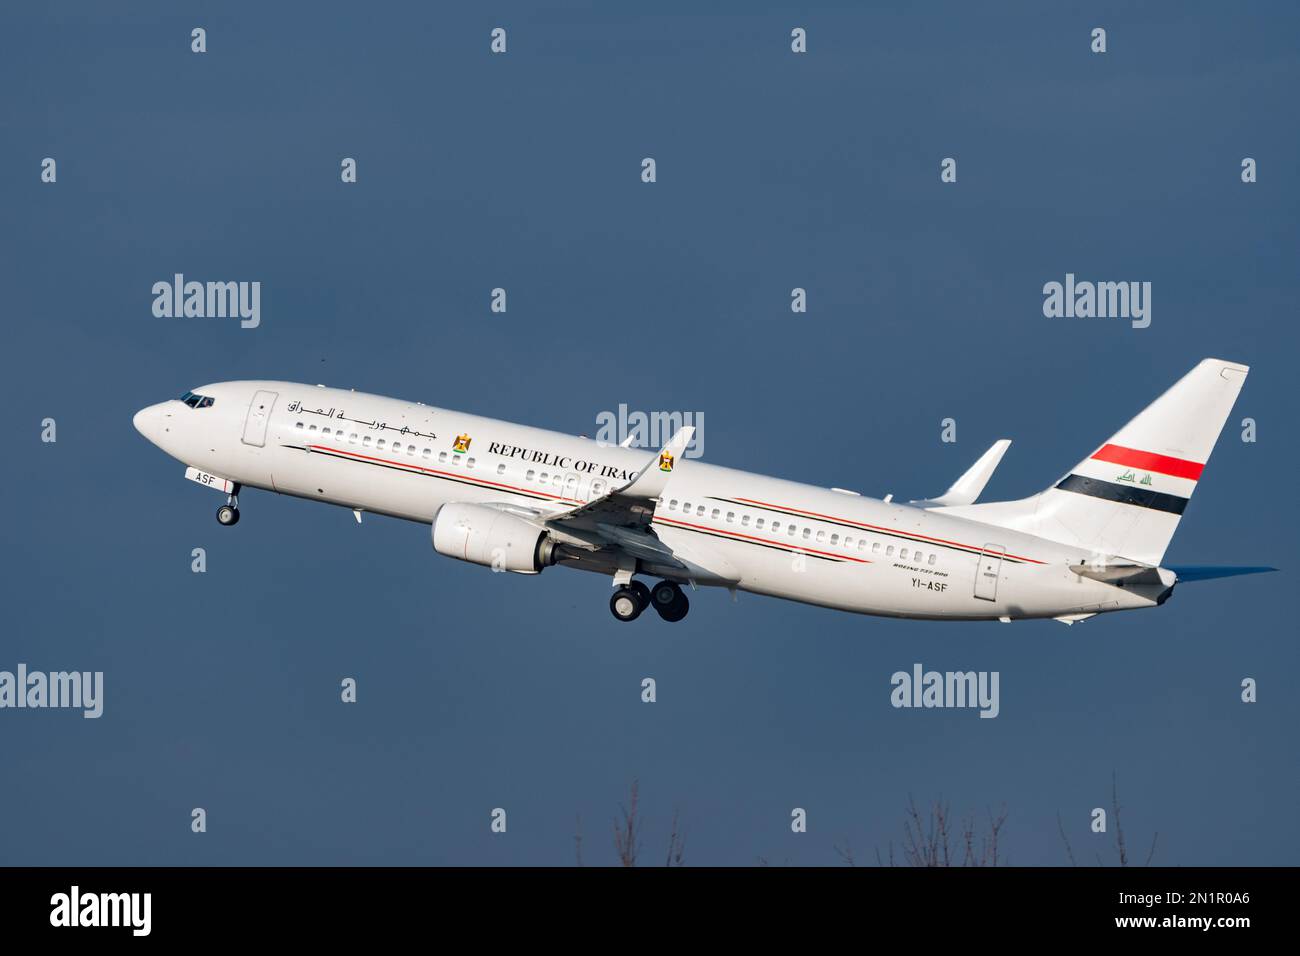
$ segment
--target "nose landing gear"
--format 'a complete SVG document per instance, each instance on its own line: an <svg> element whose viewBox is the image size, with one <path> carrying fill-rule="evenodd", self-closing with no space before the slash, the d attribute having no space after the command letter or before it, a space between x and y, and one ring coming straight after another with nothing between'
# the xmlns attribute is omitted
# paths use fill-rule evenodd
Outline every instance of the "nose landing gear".
<svg viewBox="0 0 1300 956"><path fill-rule="evenodd" d="M218 523L224 526L232 526L238 522L240 515L237 494L231 494L227 504L222 506L217 510L216 515Z"/></svg>

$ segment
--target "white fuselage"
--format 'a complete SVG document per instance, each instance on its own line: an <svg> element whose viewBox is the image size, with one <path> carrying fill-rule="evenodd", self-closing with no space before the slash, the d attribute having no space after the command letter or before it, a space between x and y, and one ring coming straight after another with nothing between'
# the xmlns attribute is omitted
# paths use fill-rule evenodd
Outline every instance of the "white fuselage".
<svg viewBox="0 0 1300 956"><path fill-rule="evenodd" d="M654 509L650 527L659 539L698 570L689 574L643 562L636 571L703 585L717 585L859 613L927 619L1011 619L1070 616L1155 605L1157 592L1119 587L1078 575L1068 567L1090 558L1079 549L972 520L690 460L679 461ZM653 450L613 447L555 432L374 395L287 382L249 381L214 384L200 391L216 400L210 407L194 408L175 400L148 407L136 416L136 427L163 450L188 465L251 487L429 524L449 501L560 511L602 496L628 482L648 462ZM609 574L618 567L600 553L568 556L563 564ZM452 445L459 436L470 436L469 448L458 452Z"/></svg>

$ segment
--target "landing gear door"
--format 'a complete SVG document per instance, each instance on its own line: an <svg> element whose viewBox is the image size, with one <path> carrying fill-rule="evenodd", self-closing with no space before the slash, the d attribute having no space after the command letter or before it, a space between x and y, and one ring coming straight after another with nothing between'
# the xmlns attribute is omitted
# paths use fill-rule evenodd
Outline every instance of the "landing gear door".
<svg viewBox="0 0 1300 956"><path fill-rule="evenodd" d="M264 447L271 409L278 393L267 391L257 391L251 400L243 432L242 441L246 444L258 447Z"/></svg>
<svg viewBox="0 0 1300 956"><path fill-rule="evenodd" d="M998 583L1002 561L1006 551L1005 547L994 544L986 544L980 556L974 588L974 598L992 601L996 600Z"/></svg>

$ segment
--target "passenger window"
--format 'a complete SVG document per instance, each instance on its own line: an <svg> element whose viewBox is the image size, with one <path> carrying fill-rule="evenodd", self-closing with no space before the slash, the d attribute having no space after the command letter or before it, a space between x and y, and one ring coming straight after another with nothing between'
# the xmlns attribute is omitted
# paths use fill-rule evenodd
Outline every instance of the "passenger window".
<svg viewBox="0 0 1300 956"><path fill-rule="evenodd" d="M811 537L811 529L807 527L804 527L802 535L805 540L809 540Z"/></svg>
<svg viewBox="0 0 1300 956"><path fill-rule="evenodd" d="M525 479L528 481L533 481L536 473L534 469L529 469L526 474Z"/></svg>
<svg viewBox="0 0 1300 956"><path fill-rule="evenodd" d="M932 566L936 563L936 555L933 553L929 555L928 564Z"/></svg>
<svg viewBox="0 0 1300 956"><path fill-rule="evenodd" d="M704 505L697 505L696 515L701 517L704 516L706 510Z"/></svg>
<svg viewBox="0 0 1300 956"><path fill-rule="evenodd" d="M714 508L711 513L711 518L716 521L720 515L720 509Z"/></svg>
<svg viewBox="0 0 1300 956"><path fill-rule="evenodd" d="M908 549L903 547L900 551L900 559L905 560L908 558Z"/></svg>
<svg viewBox="0 0 1300 956"><path fill-rule="evenodd" d="M838 534L833 533L830 537L830 544L834 545L838 545L839 538Z"/></svg>
<svg viewBox="0 0 1300 956"><path fill-rule="evenodd" d="M735 513L733 512L727 512L726 517L726 523L734 523Z"/></svg>
<svg viewBox="0 0 1300 956"><path fill-rule="evenodd" d="M357 433L350 433L348 436L348 444L356 444L358 437Z"/></svg>
<svg viewBox="0 0 1300 956"><path fill-rule="evenodd" d="M750 522L750 515L743 515L741 522L742 527L748 527Z"/></svg>
<svg viewBox="0 0 1300 956"><path fill-rule="evenodd" d="M295 428L298 430L303 430L305 425L301 422L297 422Z"/></svg>
<svg viewBox="0 0 1300 956"><path fill-rule="evenodd" d="M371 444L372 440L371 436L365 436L362 441L363 447L369 448Z"/></svg>
<svg viewBox="0 0 1300 956"><path fill-rule="evenodd" d="M691 506L690 503L684 503L682 507L683 513L689 514L691 510Z"/></svg>
<svg viewBox="0 0 1300 956"><path fill-rule="evenodd" d="M881 549L881 544L878 540L872 544L872 553L879 553Z"/></svg>
<svg viewBox="0 0 1300 956"><path fill-rule="evenodd" d="M757 529L762 530L765 524L765 519L760 517L756 520L755 525Z"/></svg>
<svg viewBox="0 0 1300 956"><path fill-rule="evenodd" d="M771 531L774 533L779 533L781 526L778 521L773 520L771 527Z"/></svg>
<svg viewBox="0 0 1300 956"><path fill-rule="evenodd" d="M428 448L424 448L422 451L422 457L427 460L431 458L432 450Z"/></svg>
<svg viewBox="0 0 1300 956"><path fill-rule="evenodd" d="M311 432L317 432L318 430L317 426L313 424L311 425L310 425L308 430Z"/></svg>
<svg viewBox="0 0 1300 956"><path fill-rule="evenodd" d="M797 527L790 523L787 527L787 534L790 536L795 536L797 531Z"/></svg>
<svg viewBox="0 0 1300 956"><path fill-rule="evenodd" d="M823 530L819 530L817 533L816 540L820 543L825 541L826 536L826 532Z"/></svg>
<svg viewBox="0 0 1300 956"><path fill-rule="evenodd" d="M549 476L547 472L540 472L540 482L545 483L549 480Z"/></svg>
<svg viewBox="0 0 1300 956"><path fill-rule="evenodd" d="M671 499L668 505L669 510L676 510L678 503L677 499Z"/></svg>
<svg viewBox="0 0 1300 956"><path fill-rule="evenodd" d="M886 550L886 556L892 557L894 555L895 549L894 545L890 545Z"/></svg>
<svg viewBox="0 0 1300 956"><path fill-rule="evenodd" d="M376 447L381 450L385 448L386 444L386 439L381 438L377 440Z"/></svg>
<svg viewBox="0 0 1300 956"><path fill-rule="evenodd" d="M472 456L466 460L466 465L467 469L473 469L475 466L475 460Z"/></svg>
<svg viewBox="0 0 1300 956"><path fill-rule="evenodd" d="M407 452L408 456L415 456L417 448L413 445L407 445Z"/></svg>
<svg viewBox="0 0 1300 956"><path fill-rule="evenodd" d="M865 539L859 539L857 546L857 548L860 552L865 550L867 543Z"/></svg>
<svg viewBox="0 0 1300 956"><path fill-rule="evenodd" d="M506 466L503 462L497 466L497 473L499 476L505 474L506 470Z"/></svg>
<svg viewBox="0 0 1300 956"><path fill-rule="evenodd" d="M439 455L439 459L438 459L440 463L444 463L447 461L448 455L447 451L442 451Z"/></svg>

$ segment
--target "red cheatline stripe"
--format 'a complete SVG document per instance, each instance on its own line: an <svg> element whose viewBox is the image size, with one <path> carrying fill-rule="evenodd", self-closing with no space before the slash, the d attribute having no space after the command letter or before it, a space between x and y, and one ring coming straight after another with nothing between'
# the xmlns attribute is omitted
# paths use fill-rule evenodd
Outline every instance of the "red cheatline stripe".
<svg viewBox="0 0 1300 956"><path fill-rule="evenodd" d="M442 476L508 490L580 504L585 503L576 499L559 496L542 490L522 488L481 478L461 472L442 471L404 462L370 456L328 446L308 445L309 449L345 457L395 466L413 471Z"/></svg>
<svg viewBox="0 0 1300 956"><path fill-rule="evenodd" d="M826 515L816 512L745 498L736 498L741 502L806 515L870 530L875 530L893 535L904 535L924 541L982 552L983 547L970 545L908 531L878 526L845 518ZM1036 564L1044 564L1045 562L1019 555L1008 553L1004 556Z"/></svg>
<svg viewBox="0 0 1300 956"><path fill-rule="evenodd" d="M1199 480L1204 467L1203 463L1142 451L1107 443L1091 457L1095 460L1103 461L1146 471L1152 471L1169 476L1193 480Z"/></svg>
<svg viewBox="0 0 1300 956"><path fill-rule="evenodd" d="M758 543L773 545L784 549L825 556L858 563L872 563L871 561L841 554L805 547L796 543L767 539L713 527L695 524L661 516L657 516L653 519L655 523L662 523L730 536Z"/></svg>

